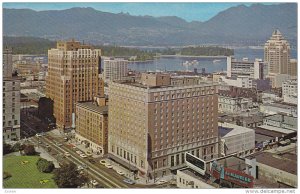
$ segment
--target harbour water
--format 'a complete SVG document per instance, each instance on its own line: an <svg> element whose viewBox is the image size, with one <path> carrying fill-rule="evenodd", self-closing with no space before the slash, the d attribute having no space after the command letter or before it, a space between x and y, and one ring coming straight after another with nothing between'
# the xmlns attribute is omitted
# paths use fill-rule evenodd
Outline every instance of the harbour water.
<svg viewBox="0 0 300 194"><path fill-rule="evenodd" d="M153 61L143 62L129 63L128 67L129 69L141 72L150 71L180 71L178 70L185 71L194 71L194 68L197 68L198 72L201 72L202 68L205 68L205 71L209 73L223 70L226 71L227 62L226 58L204 58L192 57L188 58L184 57L185 58L177 57L162 57ZM247 58L250 60L255 60L255 58L263 59L264 55L264 49L258 49L243 48L239 49L234 49L234 57L238 59ZM195 60L199 63L192 65L182 65L187 61L192 61ZM297 58L297 50L291 50L291 58ZM213 61L217 59L218 61Z"/></svg>

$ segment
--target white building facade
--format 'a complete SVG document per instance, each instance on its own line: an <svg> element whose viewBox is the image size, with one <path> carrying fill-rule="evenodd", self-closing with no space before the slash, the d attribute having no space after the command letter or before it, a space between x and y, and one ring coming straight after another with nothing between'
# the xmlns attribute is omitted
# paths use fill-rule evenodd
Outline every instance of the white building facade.
<svg viewBox="0 0 300 194"><path fill-rule="evenodd" d="M119 80L123 80L127 77L128 71L128 61L123 59L104 59L104 73L103 71L104 77L104 81L107 82Z"/></svg>
<svg viewBox="0 0 300 194"><path fill-rule="evenodd" d="M298 96L297 87L297 79L292 79L294 80L288 80L282 83L282 93L284 102L294 104L298 105L297 104L297 94Z"/></svg>

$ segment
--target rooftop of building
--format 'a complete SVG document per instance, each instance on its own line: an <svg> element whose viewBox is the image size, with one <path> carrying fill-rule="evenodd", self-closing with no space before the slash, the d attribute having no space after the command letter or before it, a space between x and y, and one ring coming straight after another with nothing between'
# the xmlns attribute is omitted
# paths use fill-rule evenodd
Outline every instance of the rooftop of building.
<svg viewBox="0 0 300 194"><path fill-rule="evenodd" d="M275 115L270 115L265 117L264 119L266 119L279 122L286 123L297 122L297 118L293 117L294 116L290 116L283 114L273 114Z"/></svg>
<svg viewBox="0 0 300 194"><path fill-rule="evenodd" d="M102 106L96 105L98 104L94 101L88 101L84 102L77 102L77 106L78 105L82 107L86 108L99 113L102 114L108 114L108 106Z"/></svg>
<svg viewBox="0 0 300 194"><path fill-rule="evenodd" d="M228 168L236 170L243 171L246 169L245 159L240 158L236 156L225 156L227 157L218 158L220 159L215 159L215 161L219 164L223 166L225 165Z"/></svg>
<svg viewBox="0 0 300 194"><path fill-rule="evenodd" d="M178 170L196 179L204 182L208 184L207 181L210 179L206 176L202 175L199 173L195 171L189 167L186 168Z"/></svg>
<svg viewBox="0 0 300 194"><path fill-rule="evenodd" d="M143 84L141 82L134 80L130 79L132 80L122 80L114 81L114 83L124 84L125 85L132 86L140 88L148 89L152 89L169 88L190 88L194 85L186 85L182 86L172 85L160 85L154 86ZM219 84L217 83L210 82L204 81L200 83L202 84L198 84L198 86L204 86L202 87L209 86L215 86Z"/></svg>
<svg viewBox="0 0 300 194"><path fill-rule="evenodd" d="M249 132L254 132L254 130L246 127L240 126L230 123L220 123L219 121L218 125L219 133L221 137L226 137L233 136Z"/></svg>
<svg viewBox="0 0 300 194"><path fill-rule="evenodd" d="M265 106L270 106L280 108L284 108L288 109L293 108L297 108L297 105L284 103L280 102L282 103L276 102L274 103L266 103L262 105Z"/></svg>
<svg viewBox="0 0 300 194"><path fill-rule="evenodd" d="M258 127L255 130L255 134L258 134L264 136L264 137L269 137L273 139L276 137L281 137L286 133L283 133L279 131L273 131L266 129ZM268 139L270 138L266 138Z"/></svg>
<svg viewBox="0 0 300 194"><path fill-rule="evenodd" d="M266 125L262 125L258 127L263 129L272 131L281 133L285 134L289 134L294 132L294 130L287 129L279 127L272 126Z"/></svg>
<svg viewBox="0 0 300 194"><path fill-rule="evenodd" d="M247 158L256 158L257 163L261 163L286 172L297 175L297 155L295 154L296 148L296 147L295 143L293 143L287 146L282 146L265 151L261 152L258 152L246 157Z"/></svg>

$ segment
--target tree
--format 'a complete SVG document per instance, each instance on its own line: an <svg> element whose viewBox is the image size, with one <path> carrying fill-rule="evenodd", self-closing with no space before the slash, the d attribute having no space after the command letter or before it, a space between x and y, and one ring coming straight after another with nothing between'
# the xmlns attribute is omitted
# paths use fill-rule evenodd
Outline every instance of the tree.
<svg viewBox="0 0 300 194"><path fill-rule="evenodd" d="M79 171L77 171L77 165L71 162L69 163L64 164L59 168L54 170L54 180L60 189L61 188L76 188L79 186L80 186L88 180L86 176L82 175L79 174Z"/></svg>
<svg viewBox="0 0 300 194"><path fill-rule="evenodd" d="M27 155L36 155L36 153L35 149L33 145L29 144L30 145L25 145L24 148L24 154Z"/></svg>
<svg viewBox="0 0 300 194"><path fill-rule="evenodd" d="M11 145L4 142L3 145L3 155L5 155L11 153L12 151Z"/></svg>
<svg viewBox="0 0 300 194"><path fill-rule="evenodd" d="M18 141L17 143L15 143L12 147L12 151L15 152L19 152L20 151L22 146L21 145Z"/></svg>
<svg viewBox="0 0 300 194"><path fill-rule="evenodd" d="M47 159L40 158L39 159L36 164L38 169L40 172L49 173L53 171L54 167L54 166L53 162L49 161L45 160Z"/></svg>

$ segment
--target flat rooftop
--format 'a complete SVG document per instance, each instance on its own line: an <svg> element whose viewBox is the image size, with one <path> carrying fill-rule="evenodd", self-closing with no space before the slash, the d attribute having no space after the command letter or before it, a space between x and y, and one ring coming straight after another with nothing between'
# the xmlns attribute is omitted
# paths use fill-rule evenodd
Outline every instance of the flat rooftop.
<svg viewBox="0 0 300 194"><path fill-rule="evenodd" d="M78 105L85 108L89 109L93 111L98 112L102 114L108 114L108 106L98 106L97 103L90 101L88 102L77 102Z"/></svg>
<svg viewBox="0 0 300 194"><path fill-rule="evenodd" d="M262 125L258 127L264 129L277 132L285 134L293 133L295 130L292 130L278 127L266 125Z"/></svg>
<svg viewBox="0 0 300 194"><path fill-rule="evenodd" d="M248 132L254 132L254 130L246 127L240 126L234 124L228 123L223 123L219 122L218 125L219 131L219 135L220 133L221 137L227 137L236 135Z"/></svg>
<svg viewBox="0 0 300 194"><path fill-rule="evenodd" d="M265 151L256 153L248 157L255 157L257 162L260 163L264 164L283 171L296 175L297 175L297 156L295 153L295 149L297 148L293 149L291 148L290 150L286 151L280 151L277 153L273 153Z"/></svg>

